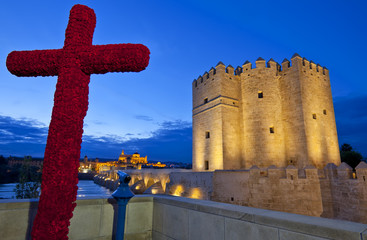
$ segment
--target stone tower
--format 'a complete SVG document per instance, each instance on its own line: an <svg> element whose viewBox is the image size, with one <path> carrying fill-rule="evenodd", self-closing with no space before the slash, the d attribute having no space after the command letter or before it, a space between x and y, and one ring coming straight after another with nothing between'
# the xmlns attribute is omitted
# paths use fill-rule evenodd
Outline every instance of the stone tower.
<svg viewBox="0 0 367 240"><path fill-rule="evenodd" d="M193 169L197 171L208 170L249 168L254 165L261 167L267 167L273 164L281 168L291 164L301 169L309 164L321 169L328 163L340 164L340 158L333 104L328 70L295 54L291 59L291 63L285 58L281 66L272 59L267 62L260 57L256 62L256 67L252 69L252 64L247 61L240 67L225 66L222 62L193 81Z"/></svg>

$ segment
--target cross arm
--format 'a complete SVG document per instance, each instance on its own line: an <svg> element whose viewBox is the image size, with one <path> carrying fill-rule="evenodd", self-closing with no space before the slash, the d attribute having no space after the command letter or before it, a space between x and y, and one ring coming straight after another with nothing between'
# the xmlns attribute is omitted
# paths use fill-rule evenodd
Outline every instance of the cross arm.
<svg viewBox="0 0 367 240"><path fill-rule="evenodd" d="M141 44L112 44L108 45L95 45L87 48L79 53L80 59L81 68L84 73L89 74L101 74L109 72L138 72L144 70L148 66L149 60L149 56L150 52L148 48Z"/></svg>
<svg viewBox="0 0 367 240"><path fill-rule="evenodd" d="M6 65L9 71L13 74L19 77L22 76L54 76L58 74L58 68L62 54L62 50L35 50L31 51L14 51L9 54L6 61Z"/></svg>

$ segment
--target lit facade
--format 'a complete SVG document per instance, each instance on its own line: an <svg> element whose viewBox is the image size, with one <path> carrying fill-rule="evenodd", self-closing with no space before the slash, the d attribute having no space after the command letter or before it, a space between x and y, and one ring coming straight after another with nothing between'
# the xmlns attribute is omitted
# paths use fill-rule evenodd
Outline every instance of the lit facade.
<svg viewBox="0 0 367 240"><path fill-rule="evenodd" d="M137 164L147 164L147 156L143 157L141 157L139 153L135 152L135 153L131 155L127 155L123 152L125 151L123 149L122 152L119 157L118 161L119 163L128 164L136 165Z"/></svg>
<svg viewBox="0 0 367 240"><path fill-rule="evenodd" d="M220 62L216 67L193 81L193 171L224 169L238 169L249 168L254 165L261 167L268 167L272 165L283 167L290 165L302 168L310 164L321 169L328 163L340 164L340 159L338 141L330 83L329 74L327 69L295 54L290 62L285 58L281 66L272 59L267 62L260 58L256 61L256 68L252 68L252 64L246 60L243 66L235 69Z"/></svg>

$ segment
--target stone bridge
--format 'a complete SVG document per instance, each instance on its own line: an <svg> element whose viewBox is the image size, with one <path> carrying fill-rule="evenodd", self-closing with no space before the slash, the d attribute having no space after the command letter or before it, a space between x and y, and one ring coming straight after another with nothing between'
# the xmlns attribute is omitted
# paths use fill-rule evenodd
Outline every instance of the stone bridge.
<svg viewBox="0 0 367 240"><path fill-rule="evenodd" d="M169 193L169 190L167 193L167 184L170 183L170 175L173 173L186 173L191 172L191 170L179 169L143 169L139 170L133 169L122 170L131 176L131 180L129 185L132 191L136 194L140 194L144 193L149 194L162 194ZM101 174L94 177L94 181L98 184L106 187L114 191L118 186L118 179L117 170L112 170L103 172Z"/></svg>

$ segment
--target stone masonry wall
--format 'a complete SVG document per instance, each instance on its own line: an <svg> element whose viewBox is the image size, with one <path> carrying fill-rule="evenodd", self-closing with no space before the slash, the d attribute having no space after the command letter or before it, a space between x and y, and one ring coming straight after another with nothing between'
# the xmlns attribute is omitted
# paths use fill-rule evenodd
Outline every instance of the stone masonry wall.
<svg viewBox="0 0 367 240"><path fill-rule="evenodd" d="M213 172L192 172L188 173L172 172L170 175L170 181L167 185L166 189L166 193L172 195L199 199L210 200L212 195L213 187Z"/></svg>
<svg viewBox="0 0 367 240"><path fill-rule="evenodd" d="M289 166L286 168L278 168L274 166L267 168L259 168L255 166L247 170L219 170L211 172L175 173L170 175L170 182L167 186L166 193L187 197L191 197L193 189L201 193L202 199L253 207L299 214L322 217L340 219L364 223L367 223L367 163L361 162L356 169L355 175L349 165L343 163L338 167L333 164L329 164L323 169L319 169L309 166L302 169L298 169L293 166ZM180 191L176 192L178 185Z"/></svg>
<svg viewBox="0 0 367 240"><path fill-rule="evenodd" d="M267 167L273 165L280 167L287 166L285 154L284 136L282 110L280 90L278 85L279 79L277 63L272 60L268 62L270 67L266 67L266 61L259 58L256 62L256 68L251 68L251 63L245 64L241 77L241 115L242 113L241 123L243 127L241 131L243 139L241 147L243 151L244 163L242 168L249 168L254 165L261 167ZM224 131L223 135L228 134Z"/></svg>
<svg viewBox="0 0 367 240"><path fill-rule="evenodd" d="M344 163L337 167L333 164L328 164L323 171L323 176L320 176L320 183L324 210L321 216L324 217L340 219L365 223L367 223L367 165L365 162L361 162L356 168L356 173L354 178L353 176L353 172L351 167Z"/></svg>
<svg viewBox="0 0 367 240"><path fill-rule="evenodd" d="M241 142L240 127L239 96L240 92L239 81L239 76L235 76L231 66L226 67L221 63L215 67L193 82L193 143L193 168L198 171L207 170L224 169L241 168L242 157L240 144Z"/></svg>
<svg viewBox="0 0 367 240"><path fill-rule="evenodd" d="M328 163L340 164L339 149L329 75L328 69L295 54L290 62L286 59L282 62L282 67L272 59L267 62L259 57L254 68L248 61L234 71L232 66L226 66L221 62L214 68L200 76L192 82L193 102L193 167L194 171L242 169L249 168L254 165L261 167L268 167L272 165L279 167L285 167L289 164L301 169L309 165L322 168Z"/></svg>
<svg viewBox="0 0 367 240"><path fill-rule="evenodd" d="M285 169L272 166L266 169L261 169L255 166L249 170L221 171L215 171L213 179L213 194L211 200L222 202L272 210L288 212L312 216L320 216L322 212L322 202L320 190L320 186L316 168L309 168L303 169L299 172L294 166L289 166Z"/></svg>

